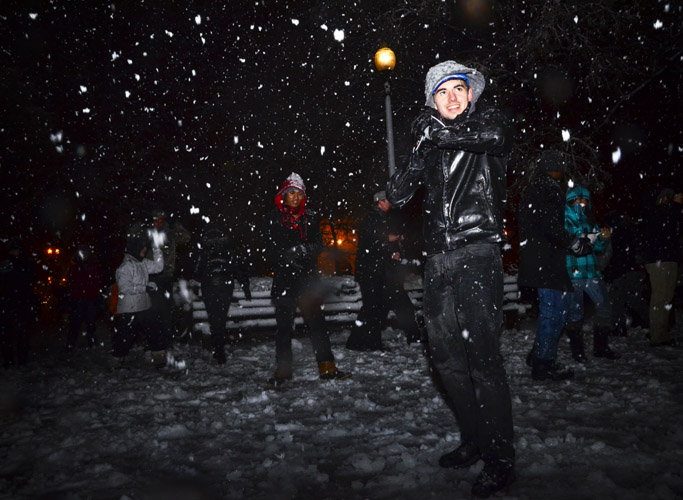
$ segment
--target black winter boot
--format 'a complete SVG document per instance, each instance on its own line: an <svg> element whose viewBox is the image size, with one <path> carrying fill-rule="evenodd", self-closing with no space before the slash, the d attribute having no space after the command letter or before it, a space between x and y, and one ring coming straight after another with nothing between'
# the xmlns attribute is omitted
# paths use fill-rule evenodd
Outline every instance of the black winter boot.
<svg viewBox="0 0 683 500"><path fill-rule="evenodd" d="M582 326L582 322L567 323L565 330L569 340L573 359L579 363L584 363L587 359L585 354L583 337Z"/></svg>
<svg viewBox="0 0 683 500"><path fill-rule="evenodd" d="M555 360L542 360L534 357L532 369L532 376L533 380L540 381L548 380L557 381L567 380L574 376L573 370L555 362Z"/></svg>
<svg viewBox="0 0 683 500"><path fill-rule="evenodd" d="M472 488L472 495L478 498L487 498L499 491L506 489L515 479L514 465L510 462L500 460L495 462L486 463L476 480Z"/></svg>
<svg viewBox="0 0 683 500"><path fill-rule="evenodd" d="M608 344L609 329L604 327L596 327L594 330L594 356L611 360L617 360L622 356L618 353L611 350Z"/></svg>
<svg viewBox="0 0 683 500"><path fill-rule="evenodd" d="M626 326L625 321L621 320L616 324L614 326L610 333L611 336L624 337L628 336L627 335L627 330Z"/></svg>
<svg viewBox="0 0 683 500"><path fill-rule="evenodd" d="M216 362L216 363L221 365L226 363L227 359L226 357L225 348L223 347L218 347L214 350L213 354L213 358Z"/></svg>

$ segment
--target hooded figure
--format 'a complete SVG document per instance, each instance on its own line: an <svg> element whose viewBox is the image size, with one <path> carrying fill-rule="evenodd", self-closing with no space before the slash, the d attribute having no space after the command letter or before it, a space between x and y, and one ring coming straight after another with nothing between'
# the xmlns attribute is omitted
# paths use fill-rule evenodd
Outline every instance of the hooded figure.
<svg viewBox="0 0 683 500"><path fill-rule="evenodd" d="M66 284L69 301L69 329L67 335L66 352L73 350L77 343L81 323L85 321L89 348L95 347L96 343L95 333L96 327L96 319L98 308L102 294L103 283L99 269L91 255L93 250L87 245L79 244L73 260L73 264L68 271Z"/></svg>
<svg viewBox="0 0 683 500"><path fill-rule="evenodd" d="M425 81L425 107L434 108L434 95L439 86L449 80L459 79L465 81L472 90L473 96L468 111L468 115L474 111L476 102L484 91L485 85L485 79L483 75L475 69L467 67L454 61L446 61L432 67L428 72Z"/></svg>
<svg viewBox="0 0 683 500"><path fill-rule="evenodd" d="M386 192L389 202L396 207L403 207L420 187L426 188L422 204L426 261L424 273L424 314L432 360L454 405L462 440L459 448L441 457L440 466L457 468L467 467L482 458L485 464L472 489L474 496L487 496L506 487L514 479L514 450L511 398L499 346L499 339L503 322L503 272L500 245L505 241L504 212L506 197L506 167L512 140L507 119L496 109L481 109L478 101L485 87L485 78L479 71L453 61L445 61L430 68L425 79L425 108L412 124L414 147L409 161L399 167L388 183Z"/></svg>
<svg viewBox="0 0 683 500"><path fill-rule="evenodd" d="M343 379L351 376L336 368L321 307L323 299L319 284L316 265L318 256L323 246L318 215L306 207L307 201L305 185L298 174L292 173L287 178L274 198L275 207L265 216L263 232L266 259L272 267L274 272L271 294L276 311L277 330L276 345L276 369L274 377L268 380L270 385L277 386L292 378L292 356L291 339L297 305L304 320L311 329L311 337L321 379Z"/></svg>
<svg viewBox="0 0 683 500"><path fill-rule="evenodd" d="M580 256L568 252L566 256L567 271L572 281L573 292L571 293L567 316L566 332L569 339L573 357L578 362L584 362L586 358L584 350L583 340L584 294L588 295L595 305L594 331L594 356L614 360L620 358L619 354L611 350L607 343L612 326L612 312L608 292L600 271L596 255L605 251L610 241L610 233L608 228L600 228L595 222L592 210L590 192L583 186L576 184L567 191L565 210L565 229L575 237L588 237L593 245L593 252Z"/></svg>
<svg viewBox="0 0 683 500"><path fill-rule="evenodd" d="M164 265L163 254L160 248L153 247L153 260L146 259L145 256L149 249L148 241L144 237L132 236L128 239L123 261L115 272L118 294L116 325L112 334L112 357L109 365L113 369L119 368L124 358L131 349L136 337L140 334L145 337L153 354L155 363L159 365L165 364L166 358L165 350L170 339L159 334L159 329L154 327L150 314L151 300L148 293L154 286L149 281L149 274L161 272Z"/></svg>

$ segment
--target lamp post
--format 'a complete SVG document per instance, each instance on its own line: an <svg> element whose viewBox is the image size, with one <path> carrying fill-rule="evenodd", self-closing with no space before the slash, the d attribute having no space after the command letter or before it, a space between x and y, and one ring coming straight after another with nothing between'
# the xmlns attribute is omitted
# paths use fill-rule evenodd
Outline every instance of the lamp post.
<svg viewBox="0 0 683 500"><path fill-rule="evenodd" d="M387 143L389 166L388 164L390 178L395 173L395 161L392 118L391 99L391 90L388 76L384 82L385 94L385 106L387 134ZM375 52L374 61L376 68L379 72L386 70L393 70L396 63L396 57L393 51L389 47L384 47Z"/></svg>

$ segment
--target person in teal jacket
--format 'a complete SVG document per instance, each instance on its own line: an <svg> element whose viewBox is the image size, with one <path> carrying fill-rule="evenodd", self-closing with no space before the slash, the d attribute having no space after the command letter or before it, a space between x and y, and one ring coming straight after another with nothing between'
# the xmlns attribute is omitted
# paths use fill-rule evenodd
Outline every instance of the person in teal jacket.
<svg viewBox="0 0 683 500"><path fill-rule="evenodd" d="M609 227L601 228L596 224L593 216L590 193L585 187L576 184L566 193L565 218L565 229L575 237L587 236L593 244L593 252L580 257L570 253L566 255L567 270L574 290L571 295L565 330L570 341L573 359L582 363L586 360L583 342L582 328L584 315L584 294L589 296L595 305L594 332L594 356L613 360L620 358L619 354L611 350L608 344L608 337L612 326L611 317L611 307L607 288L600 271L596 255L606 250L611 236Z"/></svg>

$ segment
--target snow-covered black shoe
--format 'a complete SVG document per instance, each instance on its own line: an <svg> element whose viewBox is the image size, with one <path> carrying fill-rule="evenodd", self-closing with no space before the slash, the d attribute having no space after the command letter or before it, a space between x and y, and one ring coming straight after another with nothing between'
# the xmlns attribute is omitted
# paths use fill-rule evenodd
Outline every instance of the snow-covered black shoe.
<svg viewBox="0 0 683 500"><path fill-rule="evenodd" d="M620 354L611 350L608 344L608 339L610 331L606 328L602 327L600 328L596 328L594 332L594 356L600 358L611 360L616 360L621 358Z"/></svg>
<svg viewBox="0 0 683 500"><path fill-rule="evenodd" d="M267 385L272 388L280 388L293 378L292 370L288 367L277 367L275 373L273 377L267 380Z"/></svg>
<svg viewBox="0 0 683 500"><path fill-rule="evenodd" d="M226 356L224 348L220 348L215 350L213 354L213 358L216 362L217 364L221 365L226 363Z"/></svg>
<svg viewBox="0 0 683 500"><path fill-rule="evenodd" d="M291 382L292 378L291 376L289 377L272 377L266 380L266 387L273 389L281 389L286 386Z"/></svg>
<svg viewBox="0 0 683 500"><path fill-rule="evenodd" d="M165 350L159 350L157 351L152 351L151 356L152 354L152 362L155 368L160 369L166 367L167 363L167 354Z"/></svg>
<svg viewBox="0 0 683 500"><path fill-rule="evenodd" d="M567 380L574 376L574 370L567 368L553 360L541 360L536 358L533 360L532 375L533 380L540 381L548 380L557 381Z"/></svg>
<svg viewBox="0 0 683 500"><path fill-rule="evenodd" d="M440 457L439 462L439 466L446 468L463 468L471 466L480 459L480 454L477 444L466 442L461 444L458 448Z"/></svg>
<svg viewBox="0 0 683 500"><path fill-rule="evenodd" d="M472 488L472 493L475 497L484 498L488 498L493 494L506 488L514 481L515 477L513 465L509 462L503 461L497 461L486 464L477 478Z"/></svg>

